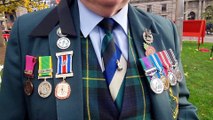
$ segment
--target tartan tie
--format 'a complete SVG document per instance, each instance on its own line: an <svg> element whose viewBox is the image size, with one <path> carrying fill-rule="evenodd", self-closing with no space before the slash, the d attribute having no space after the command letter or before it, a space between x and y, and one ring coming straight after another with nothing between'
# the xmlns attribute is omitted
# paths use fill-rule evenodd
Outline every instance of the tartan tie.
<svg viewBox="0 0 213 120"><path fill-rule="evenodd" d="M112 31L118 24L112 19L110 18L104 18L99 24L99 25L104 31L106 35L104 37L102 43L101 54L102 60L104 64L104 70L103 72L112 97L115 104L119 111L121 110L121 106L123 101L124 85L124 78L126 71L127 67L127 63L124 57L123 56L121 51L118 46L114 43Z"/></svg>

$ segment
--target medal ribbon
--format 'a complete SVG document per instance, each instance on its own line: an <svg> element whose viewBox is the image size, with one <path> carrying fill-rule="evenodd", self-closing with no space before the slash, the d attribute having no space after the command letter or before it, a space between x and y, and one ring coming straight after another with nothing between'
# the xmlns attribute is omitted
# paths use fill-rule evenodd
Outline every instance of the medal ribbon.
<svg viewBox="0 0 213 120"><path fill-rule="evenodd" d="M53 72L52 67L52 60L51 56L41 56L43 57L39 57L39 72L38 70L39 76L38 77L43 79L44 78L52 78L52 70Z"/></svg>
<svg viewBox="0 0 213 120"><path fill-rule="evenodd" d="M168 49L170 50L167 50L167 53L170 58L170 59L172 63L172 65L176 65L177 63L177 61L173 52L172 49Z"/></svg>
<svg viewBox="0 0 213 120"><path fill-rule="evenodd" d="M171 65L168 59L167 59L165 51L162 51L157 53L165 69L164 70L164 71L167 76L168 72L168 71Z"/></svg>
<svg viewBox="0 0 213 120"><path fill-rule="evenodd" d="M56 53L57 58L58 60L57 67L57 71L56 78L70 77L73 76L72 66L72 62L73 58L72 60L73 51L67 51L69 52Z"/></svg>
<svg viewBox="0 0 213 120"><path fill-rule="evenodd" d="M27 54L25 58L26 58L25 68L25 72L24 72L26 76L26 77L33 78L34 77L33 73L36 62L36 57L28 55Z"/></svg>
<svg viewBox="0 0 213 120"><path fill-rule="evenodd" d="M152 61L154 65L157 69L158 70L157 75L159 79L161 77L160 72L163 72L163 67L162 63L161 63L159 58L156 53L153 54L149 56L149 57L151 61Z"/></svg>
<svg viewBox="0 0 213 120"><path fill-rule="evenodd" d="M153 68L155 68L156 69L150 61L148 57L144 57L140 59L139 59L141 63L143 68L144 68L145 72L147 73L147 71L151 70ZM149 82L150 82L152 76L147 76L147 74L146 75ZM149 71L151 72L153 71Z"/></svg>

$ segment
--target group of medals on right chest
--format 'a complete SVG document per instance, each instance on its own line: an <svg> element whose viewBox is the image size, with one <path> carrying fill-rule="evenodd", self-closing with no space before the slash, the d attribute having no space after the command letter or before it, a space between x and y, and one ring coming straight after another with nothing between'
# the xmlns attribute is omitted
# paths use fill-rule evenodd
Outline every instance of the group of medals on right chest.
<svg viewBox="0 0 213 120"><path fill-rule="evenodd" d="M161 94L164 90L167 90L171 87L169 86L174 86L178 83L176 82L181 82L183 78L183 76L179 68L177 59L176 58L172 49L165 50L156 52L156 50L152 45L154 39L152 34L151 31L146 29L144 33L143 34L144 43L143 44L145 51L145 57L139 59L145 72L146 77L150 84L150 87L153 92L157 94Z"/></svg>
<svg viewBox="0 0 213 120"><path fill-rule="evenodd" d="M70 85L67 81L66 83L66 78L74 76L72 68L73 64L73 51L66 51L70 46L71 42L70 41L66 36L67 35L63 35L60 28L58 28L56 33L59 37L56 43L57 47L62 50L62 52L58 52L54 55L57 59L57 67L56 65L57 71L55 77L56 78L57 78L62 81L60 82L53 88L51 83L49 81L54 79L53 71L52 56L39 56L37 57L29 55L26 55L25 60L26 60L25 65L25 69L24 74L27 79L25 82L24 87L24 91L27 96L33 95L32 94L36 91L34 90L37 89L37 92L40 97L45 98L49 97L53 90L54 88L54 93L56 98L63 100L69 98L71 93L71 89ZM41 81L37 88L36 88L35 88L33 84L33 79L36 77ZM34 76L34 69L37 62L38 62L38 75L39 76Z"/></svg>

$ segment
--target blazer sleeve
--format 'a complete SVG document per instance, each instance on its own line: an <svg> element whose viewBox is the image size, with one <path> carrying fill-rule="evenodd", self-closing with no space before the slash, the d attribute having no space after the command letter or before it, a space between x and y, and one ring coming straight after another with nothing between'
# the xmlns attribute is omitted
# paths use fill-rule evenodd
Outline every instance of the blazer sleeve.
<svg viewBox="0 0 213 120"><path fill-rule="evenodd" d="M181 120L198 120L198 117L196 112L197 110L198 109L194 106L189 102L188 103L189 94L189 90L187 89L185 77L184 77L182 82L179 83L179 111L178 118L176 119ZM171 23L173 28L175 44L175 50L176 58L177 58L179 63L179 67L182 72L183 76L184 74L183 69L180 57L180 40L178 34L178 33L174 24L172 23Z"/></svg>
<svg viewBox="0 0 213 120"><path fill-rule="evenodd" d="M19 20L17 20L14 24L9 41L7 45L4 68L3 71L3 75L2 82L0 90L0 119L3 120L25 120L26 118L25 114L26 112L25 106L23 82L22 73L22 67L21 48L19 38Z"/></svg>

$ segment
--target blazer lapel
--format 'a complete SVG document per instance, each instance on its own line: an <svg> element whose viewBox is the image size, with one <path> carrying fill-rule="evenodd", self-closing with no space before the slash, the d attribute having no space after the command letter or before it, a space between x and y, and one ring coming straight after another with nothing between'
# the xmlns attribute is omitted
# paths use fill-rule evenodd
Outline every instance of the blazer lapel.
<svg viewBox="0 0 213 120"><path fill-rule="evenodd" d="M155 26L155 25L150 17L141 11L139 11L134 8L130 5L129 6L128 17L131 34L133 39L133 43L135 43L136 50L140 58L145 56L144 54L144 50L143 45L144 41L143 37L143 33L145 30L146 29L150 29L152 32L154 39L153 45L157 51L160 51L165 49L165 47L163 43L162 44L162 40L161 36ZM158 95L152 92L150 88L150 94L152 111L151 111L153 115L155 120L172 120L172 113L169 100L169 95L167 91L164 91L162 94Z"/></svg>
<svg viewBox="0 0 213 120"><path fill-rule="evenodd" d="M62 0L60 4L49 13L40 23L33 31L30 36L37 37L43 37L48 36L49 39L50 53L52 57L53 66L54 82L54 87L53 85L54 89L58 83L62 81L62 79L58 79L54 77L57 71L57 62L56 53L58 52L69 51L73 51L73 64L72 64L74 76L69 78L66 78L66 82L71 86L71 93L69 98L65 100L60 100L56 98L57 117L59 117L56 119L63 120L83 120L84 116L83 109L83 87L82 78L81 51L80 32L79 15L77 1L73 0ZM56 44L59 37L57 36L56 32L59 27L61 28L63 34L66 34L69 39L71 43L70 47L65 50L62 50L58 48Z"/></svg>

